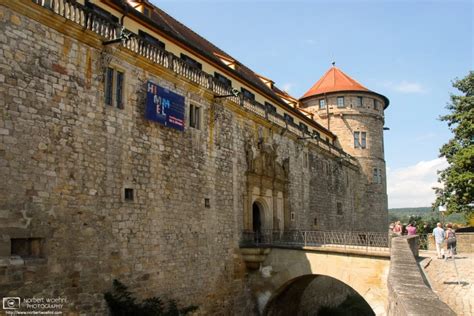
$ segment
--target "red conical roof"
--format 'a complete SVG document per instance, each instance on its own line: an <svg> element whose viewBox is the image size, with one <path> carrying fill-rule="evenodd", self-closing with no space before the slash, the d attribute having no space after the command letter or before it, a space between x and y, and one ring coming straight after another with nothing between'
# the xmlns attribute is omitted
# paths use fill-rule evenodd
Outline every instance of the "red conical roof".
<svg viewBox="0 0 474 316"><path fill-rule="evenodd" d="M313 85L311 89L304 94L302 98L325 93L343 91L360 91L371 92L371 91L347 75L339 69L337 67L333 66Z"/></svg>
<svg viewBox="0 0 474 316"><path fill-rule="evenodd" d="M313 96L320 95L326 93L357 91L364 92L376 95L382 98L385 102L384 109L389 105L389 99L382 95L368 89L352 78L347 75L339 69L337 67L333 66L299 99L301 100Z"/></svg>

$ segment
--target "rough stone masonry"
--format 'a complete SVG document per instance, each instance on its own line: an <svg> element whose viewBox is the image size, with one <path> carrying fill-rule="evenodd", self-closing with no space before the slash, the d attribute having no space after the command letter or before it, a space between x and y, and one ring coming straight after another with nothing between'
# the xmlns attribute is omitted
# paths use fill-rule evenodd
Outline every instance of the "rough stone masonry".
<svg viewBox="0 0 474 316"><path fill-rule="evenodd" d="M67 298L66 311L72 314L103 315L106 309L103 293L111 288L112 280L119 279L141 298L160 296L199 306L198 314L252 314L253 304L246 291L245 266L239 253L239 239L243 229L248 229L249 207L254 200L275 202L273 209L267 210L266 228L276 228L272 210L280 211L285 229L363 230L378 227L375 222L367 223L366 218L372 218L385 225L384 215L373 215L364 205L363 197L367 179L361 175L360 166L342 162L329 152L300 140L290 133L282 134L267 121L226 101L213 101L208 91L124 49L101 47L99 36L88 32L28 1L2 1L0 6L0 212L0 296L24 297ZM192 103L202 108L202 129L185 128L183 133L144 119L145 84L148 79L185 97L187 108ZM120 109L104 105L104 74L106 66L112 66L125 72L124 108ZM272 171L281 170L279 192L272 192ZM262 157L271 158L270 164L261 165ZM249 170L249 165L260 163L261 168Z"/></svg>

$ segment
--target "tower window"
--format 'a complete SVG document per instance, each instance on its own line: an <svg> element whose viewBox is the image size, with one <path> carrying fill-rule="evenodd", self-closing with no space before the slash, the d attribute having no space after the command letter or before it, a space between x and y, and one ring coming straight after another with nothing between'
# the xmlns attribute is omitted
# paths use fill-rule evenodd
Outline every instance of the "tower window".
<svg viewBox="0 0 474 316"><path fill-rule="evenodd" d="M319 102L319 109L325 109L326 107L326 100L324 99L320 99Z"/></svg>
<svg viewBox="0 0 474 316"><path fill-rule="evenodd" d="M378 110L378 101L375 99L373 99L373 106L374 110Z"/></svg>
<svg viewBox="0 0 474 316"><path fill-rule="evenodd" d="M366 148L366 132L354 132L354 148Z"/></svg>
<svg viewBox="0 0 474 316"><path fill-rule="evenodd" d="M124 78L124 74L123 72L107 66L106 72L105 85L105 104L111 106L117 107L118 108L123 109L123 96Z"/></svg>
<svg viewBox="0 0 474 316"><path fill-rule="evenodd" d="M337 97L337 106L338 108L342 108L345 107L344 101L344 97L340 96L342 97Z"/></svg>
<svg viewBox="0 0 474 316"><path fill-rule="evenodd" d="M343 215L343 211L342 204L341 202L337 202L337 215Z"/></svg>
<svg viewBox="0 0 474 316"><path fill-rule="evenodd" d="M358 107L362 107L363 103L363 97L358 96L356 99L356 106Z"/></svg>
<svg viewBox="0 0 474 316"><path fill-rule="evenodd" d="M200 122L201 112L201 108L195 105L191 104L190 103L189 120L189 126L196 129L200 129Z"/></svg>
<svg viewBox="0 0 474 316"><path fill-rule="evenodd" d="M378 184L382 184L382 170L379 168L373 168L373 178L372 182Z"/></svg>

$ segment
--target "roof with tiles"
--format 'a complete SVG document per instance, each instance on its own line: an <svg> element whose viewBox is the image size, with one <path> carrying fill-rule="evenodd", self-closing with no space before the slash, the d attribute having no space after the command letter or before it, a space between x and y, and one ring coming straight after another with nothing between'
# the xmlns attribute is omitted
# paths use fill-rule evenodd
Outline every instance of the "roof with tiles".
<svg viewBox="0 0 474 316"><path fill-rule="evenodd" d="M142 1L153 7L153 11L150 18L133 9L126 3L119 0L110 0L130 14L138 16L143 20L156 27L166 34L176 39L205 57L220 65L229 72L249 83L253 88L257 89L271 97L279 104L287 109L291 112L300 114L302 118L308 117L297 109L290 106L281 98L281 94L288 94L283 92L274 85L270 87L263 82L253 71L216 46L157 7L153 5L148 1ZM235 61L235 68L228 67L221 58ZM336 136L331 132L312 119L314 124L331 135Z"/></svg>
<svg viewBox="0 0 474 316"><path fill-rule="evenodd" d="M379 96L383 98L385 102L385 108L388 106L389 102L388 98L375 92L370 90L346 74L338 68L334 64L311 88L299 99L301 100L310 97L320 95L327 93L342 92L358 92L356 91L372 93Z"/></svg>

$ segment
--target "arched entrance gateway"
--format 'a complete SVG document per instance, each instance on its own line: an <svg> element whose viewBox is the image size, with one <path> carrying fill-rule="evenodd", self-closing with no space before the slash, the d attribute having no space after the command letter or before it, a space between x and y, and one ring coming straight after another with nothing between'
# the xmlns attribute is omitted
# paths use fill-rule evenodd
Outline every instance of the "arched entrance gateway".
<svg viewBox="0 0 474 316"><path fill-rule="evenodd" d="M245 197L244 214L244 230L251 231L259 236L266 231L273 230L278 230L282 231L289 228L289 222L290 218L288 210L287 193L288 179L288 161L284 160L281 164L277 160L277 145L261 144L255 159L251 145L247 146L246 152L247 156L247 193Z"/></svg>
<svg viewBox="0 0 474 316"><path fill-rule="evenodd" d="M281 287L269 301L266 305L263 314L267 316L302 315L318 315L322 316L339 315L368 316L375 314L371 307L363 297L348 285L332 277L323 275L304 275L289 281Z"/></svg>

